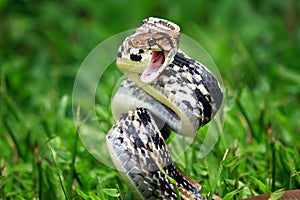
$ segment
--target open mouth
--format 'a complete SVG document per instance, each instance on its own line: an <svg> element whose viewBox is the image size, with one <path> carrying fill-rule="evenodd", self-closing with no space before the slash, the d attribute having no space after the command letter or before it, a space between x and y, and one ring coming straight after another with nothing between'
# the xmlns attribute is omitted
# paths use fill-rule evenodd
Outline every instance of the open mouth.
<svg viewBox="0 0 300 200"><path fill-rule="evenodd" d="M144 71L141 76L141 80L146 83L148 83L152 81L160 75L160 74L164 69L164 63L169 52L167 51L153 51L151 60Z"/></svg>

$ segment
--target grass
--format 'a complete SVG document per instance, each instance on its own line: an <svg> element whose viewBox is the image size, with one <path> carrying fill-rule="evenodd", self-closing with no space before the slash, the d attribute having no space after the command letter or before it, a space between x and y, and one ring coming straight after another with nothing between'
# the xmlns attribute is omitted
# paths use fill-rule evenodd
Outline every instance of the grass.
<svg viewBox="0 0 300 200"><path fill-rule="evenodd" d="M178 162L178 166L185 166L184 171L190 176L204 185L203 193L211 191L227 199L236 199L273 191L300 188L300 124L299 119L300 89L300 39L299 18L300 4L296 0L280 1L204 1L194 2L189 0L179 3L167 0L158 2L146 1L139 3L132 1L123 1L81 2L76 0L43 2L17 1L12 2L1 0L0 5L0 137L0 199L130 199L129 190L116 171L101 163L89 153L78 136L81 126L75 127L72 112L72 90L77 70L86 56L97 44L116 33L133 28L145 17L156 16L169 19L179 24L183 32L197 41L206 49L217 65L224 81L227 96L225 106L226 116L220 139L211 152L204 158L199 159L199 150L202 140L202 132ZM110 108L105 104L111 97L111 90L121 74L114 67L106 73L101 86L98 90L106 101L97 105L98 116L103 130L108 130L112 124Z"/></svg>

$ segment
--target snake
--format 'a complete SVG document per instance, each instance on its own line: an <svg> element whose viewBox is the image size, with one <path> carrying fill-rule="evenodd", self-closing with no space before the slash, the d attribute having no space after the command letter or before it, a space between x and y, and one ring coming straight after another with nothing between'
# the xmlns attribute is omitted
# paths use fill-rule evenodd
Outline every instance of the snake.
<svg viewBox="0 0 300 200"><path fill-rule="evenodd" d="M191 58L179 49L180 33L180 27L176 24L167 20L153 17L149 17L141 22L132 35L125 38L118 50L116 65L126 78L122 81L118 89L114 94L111 105L115 122L106 136L106 145L112 161L116 168L132 190L137 199L191 199L204 200L208 199L221 200L217 195L201 194L202 186L184 173L173 161L166 142L172 131L180 135L189 137L194 136L198 129L211 121L221 107L224 97L224 90L214 74L200 62ZM284 192L282 199L293 199L294 192L299 196L300 190ZM259 196L252 199L267 199L267 196Z"/></svg>

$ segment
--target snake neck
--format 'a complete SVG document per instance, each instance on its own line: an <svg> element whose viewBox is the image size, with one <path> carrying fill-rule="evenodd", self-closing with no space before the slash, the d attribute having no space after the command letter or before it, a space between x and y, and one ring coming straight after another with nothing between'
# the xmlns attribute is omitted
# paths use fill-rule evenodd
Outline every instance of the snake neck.
<svg viewBox="0 0 300 200"><path fill-rule="evenodd" d="M217 80L211 72L200 63L188 57L185 53L178 49L180 33L180 28L175 24L166 20L151 17L144 20L132 35L128 36L124 41L119 48L117 59L117 65L120 70L140 88L159 102L176 114L180 121L180 128L170 127L181 135L193 136L197 131L199 127L204 125L212 119L221 105L223 98L223 92ZM160 113L154 113L155 116L162 117ZM146 107L151 110L157 110L150 107ZM136 106L145 107L141 104Z"/></svg>
<svg viewBox="0 0 300 200"><path fill-rule="evenodd" d="M214 116L222 103L223 97L223 92L217 80L214 76L205 66L189 57L179 49L178 51L169 64L154 81L147 83L142 82L140 78L141 74L141 70L137 70L127 71L124 75L135 83L136 87L141 88L146 94L152 96L151 101L156 100L173 112L179 120L175 128L173 125L175 121L167 122L173 130L182 135L193 136L199 128L209 122ZM132 105L127 107L127 111L134 108L134 106L144 107L154 112L154 115L160 118L167 118L153 106L149 105L143 101L139 101L139 104L133 105L131 98L135 96L138 93L128 90L128 94L121 99ZM137 62L133 62L131 59L121 58L118 63L119 68L126 68L124 66L135 66ZM121 97L115 96L113 102L117 101ZM120 114L114 115L116 120ZM117 112L120 112L119 106L118 106ZM122 111L126 113L124 106ZM118 105L118 103L114 103L114 105Z"/></svg>

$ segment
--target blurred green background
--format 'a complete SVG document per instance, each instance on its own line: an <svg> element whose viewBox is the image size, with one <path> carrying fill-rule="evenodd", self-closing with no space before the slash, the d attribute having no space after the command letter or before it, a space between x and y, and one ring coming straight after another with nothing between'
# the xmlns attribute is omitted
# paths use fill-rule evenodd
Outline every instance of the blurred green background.
<svg viewBox="0 0 300 200"><path fill-rule="evenodd" d="M152 16L168 19L180 25L182 32L196 40L205 48L217 65L222 76L227 93L225 110L227 111L222 137L213 151L207 158L201 160L191 157L193 165L185 170L188 174L205 185L209 190L222 196L239 198L281 189L289 189L300 188L300 151L300 112L299 108L300 98L300 4L298 0L240 1L227 0L209 1L197 1L187 0L179 2L167 0L153 1L128 1L124 0L88 1L71 0L67 1L20 1L0 0L0 186L0 198L15 199L93 199L128 198L128 189L116 172L104 166L89 154L78 139L72 117L72 89L77 71L88 53L100 42L120 32L134 28L145 18ZM117 80L120 74L116 69L110 76L112 81ZM197 141L189 152L197 151ZM221 162L227 148L228 152L225 162ZM112 125L107 121L107 127Z"/></svg>

